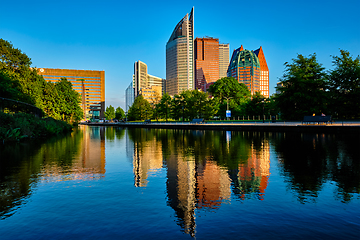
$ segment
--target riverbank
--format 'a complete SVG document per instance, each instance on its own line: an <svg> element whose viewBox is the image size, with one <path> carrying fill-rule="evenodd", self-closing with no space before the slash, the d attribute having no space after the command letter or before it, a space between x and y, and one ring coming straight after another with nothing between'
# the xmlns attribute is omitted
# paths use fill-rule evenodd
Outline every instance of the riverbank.
<svg viewBox="0 0 360 240"><path fill-rule="evenodd" d="M0 141L4 143L10 141L18 141L25 138L39 138L51 136L59 134L64 132L68 132L72 130L72 125L69 124L63 121L56 120L50 117L44 118L40 118L36 117L32 114L23 113L7 114L0 111Z"/></svg>
<svg viewBox="0 0 360 240"><path fill-rule="evenodd" d="M360 122L356 121L337 122L330 124L302 124L302 122L275 122L277 123L267 122L239 122L224 121L222 122L207 122L203 124L192 124L188 122L153 122L146 124L143 122L112 123L81 123L82 125L97 126L114 126L132 128L148 128L171 129L200 130L212 130L235 131L252 131L275 132L304 132L327 133L360 133Z"/></svg>

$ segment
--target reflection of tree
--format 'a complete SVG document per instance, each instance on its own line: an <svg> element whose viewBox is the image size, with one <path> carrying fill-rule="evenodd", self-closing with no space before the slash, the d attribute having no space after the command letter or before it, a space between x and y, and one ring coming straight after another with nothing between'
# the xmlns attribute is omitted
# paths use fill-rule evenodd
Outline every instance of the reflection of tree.
<svg viewBox="0 0 360 240"><path fill-rule="evenodd" d="M5 218L12 215L15 207L21 205L24 198L28 196L32 191L39 179L40 172L42 172L45 165L54 164L65 170L71 167L72 164L73 154L79 150L82 137L81 132L75 132L71 135L69 135L50 139L44 143L37 141L33 141L25 143L13 145L0 145L0 219Z"/></svg>
<svg viewBox="0 0 360 240"><path fill-rule="evenodd" d="M337 194L342 200L346 202L351 200L351 195L360 193L360 152L359 148L360 144L359 136L351 135L309 134L287 133L279 134L273 137L273 142L277 151L281 158L282 171L287 180L292 185L290 186L298 195L299 201L305 202L310 199L315 201L325 182L330 181L335 181L338 187Z"/></svg>

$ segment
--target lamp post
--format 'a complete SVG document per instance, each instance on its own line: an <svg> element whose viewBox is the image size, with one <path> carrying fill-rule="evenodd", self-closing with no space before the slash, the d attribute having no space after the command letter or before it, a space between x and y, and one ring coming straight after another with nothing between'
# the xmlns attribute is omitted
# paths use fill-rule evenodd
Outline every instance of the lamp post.
<svg viewBox="0 0 360 240"><path fill-rule="evenodd" d="M264 113L264 108L265 98L262 99L263 109L262 113L263 117L263 124L265 122Z"/></svg>

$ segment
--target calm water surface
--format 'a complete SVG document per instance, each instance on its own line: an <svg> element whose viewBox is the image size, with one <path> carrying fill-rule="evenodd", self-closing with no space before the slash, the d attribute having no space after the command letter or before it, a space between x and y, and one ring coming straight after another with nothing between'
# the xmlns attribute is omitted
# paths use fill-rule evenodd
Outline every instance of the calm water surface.
<svg viewBox="0 0 360 240"><path fill-rule="evenodd" d="M51 139L45 142L33 142L10 145L0 145L0 239L222 239L359 239L360 233L360 137L355 135L242 132L163 130L157 129L126 129L111 127L92 127L82 126L70 135Z"/></svg>

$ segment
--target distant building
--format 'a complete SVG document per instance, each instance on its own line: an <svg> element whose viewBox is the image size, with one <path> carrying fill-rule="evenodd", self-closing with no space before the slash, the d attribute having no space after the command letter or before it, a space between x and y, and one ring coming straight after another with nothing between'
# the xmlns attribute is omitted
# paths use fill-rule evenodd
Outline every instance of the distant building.
<svg viewBox="0 0 360 240"><path fill-rule="evenodd" d="M170 95L174 95L188 89L192 90L195 86L194 79L194 8L192 8L190 14L186 14L176 26L171 35L166 45L166 92Z"/></svg>
<svg viewBox="0 0 360 240"><path fill-rule="evenodd" d="M158 99L162 97L162 96L165 91L166 83L165 79L148 74L148 67L144 62L138 61L134 63L134 74L132 83L128 87L125 92L126 98L126 104L125 111L127 112L129 108L133 104L134 100L137 96L141 95L152 104L155 104Z"/></svg>
<svg viewBox="0 0 360 240"><path fill-rule="evenodd" d="M152 105L154 105L160 102L162 95L162 86L153 86L146 88L142 88L139 93L139 95L141 95Z"/></svg>
<svg viewBox="0 0 360 240"><path fill-rule="evenodd" d="M125 112L127 113L130 107L134 103L135 95L134 81L134 77L133 75L133 80L130 84L125 91Z"/></svg>
<svg viewBox="0 0 360 240"><path fill-rule="evenodd" d="M225 77L227 77L227 71L229 64L229 60L230 55L229 44L219 44L219 79Z"/></svg>
<svg viewBox="0 0 360 240"><path fill-rule="evenodd" d="M67 78L67 80L71 82L74 90L76 90L82 97L82 101L81 106L83 110L86 119L95 118L103 118L105 109L105 71L81 70L60 69L42 68L37 68L38 74L42 75L46 81L57 82L63 77Z"/></svg>
<svg viewBox="0 0 360 240"><path fill-rule="evenodd" d="M263 96L269 97L269 71L262 48L262 47L254 51L246 50L243 49L243 46L242 46L234 51L227 71L227 77L233 77L238 80L238 82L244 83L248 88L253 95L256 91L260 91Z"/></svg>

